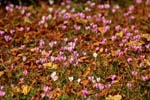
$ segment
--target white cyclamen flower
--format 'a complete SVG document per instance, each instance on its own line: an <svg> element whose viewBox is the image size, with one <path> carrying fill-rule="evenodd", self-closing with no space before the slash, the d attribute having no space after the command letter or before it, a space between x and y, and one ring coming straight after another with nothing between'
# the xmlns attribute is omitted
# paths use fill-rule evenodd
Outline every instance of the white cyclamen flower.
<svg viewBox="0 0 150 100"><path fill-rule="evenodd" d="M52 80L54 81L58 80L58 75L57 77L56 72L53 72L51 75Z"/></svg>
<svg viewBox="0 0 150 100"><path fill-rule="evenodd" d="M68 78L71 83L72 82L74 78L73 77L73 76L69 77Z"/></svg>
<svg viewBox="0 0 150 100"><path fill-rule="evenodd" d="M98 54L97 53L93 53L93 57L96 58L97 58Z"/></svg>

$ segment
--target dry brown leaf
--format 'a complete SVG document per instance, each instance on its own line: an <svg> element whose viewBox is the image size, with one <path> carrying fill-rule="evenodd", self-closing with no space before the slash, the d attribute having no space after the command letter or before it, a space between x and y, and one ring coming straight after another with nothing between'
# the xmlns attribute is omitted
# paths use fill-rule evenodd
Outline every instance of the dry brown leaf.
<svg viewBox="0 0 150 100"><path fill-rule="evenodd" d="M121 31L115 34L121 38L123 37L123 32Z"/></svg>
<svg viewBox="0 0 150 100"><path fill-rule="evenodd" d="M85 74L82 76L85 77L89 76L89 75L91 72L91 68L89 67L87 67Z"/></svg>
<svg viewBox="0 0 150 100"><path fill-rule="evenodd" d="M90 82L87 80L82 80L81 83L81 84L85 86Z"/></svg>
<svg viewBox="0 0 150 100"><path fill-rule="evenodd" d="M22 88L22 92L25 96L26 95L30 92L31 88L31 87L27 85L23 85Z"/></svg>
<svg viewBox="0 0 150 100"><path fill-rule="evenodd" d="M48 67L48 69L57 69L58 67L58 65L56 64L54 64L50 62L46 63L43 64L44 67Z"/></svg>
<svg viewBox="0 0 150 100"><path fill-rule="evenodd" d="M0 78L4 73L4 71L0 71Z"/></svg>
<svg viewBox="0 0 150 100"><path fill-rule="evenodd" d="M115 96L109 95L110 96L106 97L106 100L121 100L122 98L122 96L120 95L113 95Z"/></svg>

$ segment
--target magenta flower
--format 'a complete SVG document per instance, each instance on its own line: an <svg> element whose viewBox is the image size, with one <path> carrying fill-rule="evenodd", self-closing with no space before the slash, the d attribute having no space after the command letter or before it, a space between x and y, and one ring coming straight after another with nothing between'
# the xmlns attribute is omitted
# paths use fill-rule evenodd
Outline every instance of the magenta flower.
<svg viewBox="0 0 150 100"><path fill-rule="evenodd" d="M143 81L147 81L149 79L148 76L143 76L141 77Z"/></svg>
<svg viewBox="0 0 150 100"><path fill-rule="evenodd" d="M0 30L0 35L2 36L5 32Z"/></svg>
<svg viewBox="0 0 150 100"><path fill-rule="evenodd" d="M132 58L128 58L127 61L129 64L132 60Z"/></svg>
<svg viewBox="0 0 150 100"><path fill-rule="evenodd" d="M75 25L74 24L74 28L77 32L78 31L81 29L81 26Z"/></svg>
<svg viewBox="0 0 150 100"><path fill-rule="evenodd" d="M115 29L117 32L120 31L121 27L122 26L118 25L114 27L116 28Z"/></svg>
<svg viewBox="0 0 150 100"><path fill-rule="evenodd" d="M112 75L111 77L112 81L116 79L117 76L116 75Z"/></svg>
<svg viewBox="0 0 150 100"><path fill-rule="evenodd" d="M42 48L45 44L44 40L41 39L39 43L39 47Z"/></svg>
<svg viewBox="0 0 150 100"><path fill-rule="evenodd" d="M150 0L146 0L145 4L148 5L150 4Z"/></svg>
<svg viewBox="0 0 150 100"><path fill-rule="evenodd" d="M139 72L133 71L132 72L132 76L136 77L138 73Z"/></svg>
<svg viewBox="0 0 150 100"><path fill-rule="evenodd" d="M82 90L82 95L85 97L83 98L87 98L89 94L87 90Z"/></svg>
<svg viewBox="0 0 150 100"><path fill-rule="evenodd" d="M117 36L115 35L111 37L111 40L114 41L117 39Z"/></svg>
<svg viewBox="0 0 150 100"><path fill-rule="evenodd" d="M105 33L109 31L110 30L110 26L107 25L103 30L103 33Z"/></svg>
<svg viewBox="0 0 150 100"><path fill-rule="evenodd" d="M43 90L46 94L51 88L48 86L44 86L43 89Z"/></svg>
<svg viewBox="0 0 150 100"><path fill-rule="evenodd" d="M131 88L132 86L132 84L131 83L127 83L126 86L127 88Z"/></svg>
<svg viewBox="0 0 150 100"><path fill-rule="evenodd" d="M101 44L105 45L106 43L106 38L104 38L103 40L102 38Z"/></svg>
<svg viewBox="0 0 150 100"><path fill-rule="evenodd" d="M13 30L10 30L11 35L12 34L15 33L15 30L11 29Z"/></svg>
<svg viewBox="0 0 150 100"><path fill-rule="evenodd" d="M20 32L23 32L24 30L23 26L22 28L21 26L19 29Z"/></svg>
<svg viewBox="0 0 150 100"><path fill-rule="evenodd" d="M3 90L4 86L0 86L0 97L6 96L4 95L6 94Z"/></svg>
<svg viewBox="0 0 150 100"><path fill-rule="evenodd" d="M6 96L5 95L6 93L4 91L0 90L0 97Z"/></svg>
<svg viewBox="0 0 150 100"><path fill-rule="evenodd" d="M105 9L109 9L110 7L110 5L109 4L105 4L104 7Z"/></svg>
<svg viewBox="0 0 150 100"><path fill-rule="evenodd" d="M136 0L137 5L138 4L141 4L142 2L142 0Z"/></svg>
<svg viewBox="0 0 150 100"><path fill-rule="evenodd" d="M94 81L94 76L89 76L88 79L89 81L94 82L95 80Z"/></svg>
<svg viewBox="0 0 150 100"><path fill-rule="evenodd" d="M109 83L105 85L105 88L110 88L112 85Z"/></svg>
<svg viewBox="0 0 150 100"><path fill-rule="evenodd" d="M70 18L70 14L69 13L65 13L63 17L65 19L69 19Z"/></svg>
<svg viewBox="0 0 150 100"><path fill-rule="evenodd" d="M26 76L28 75L28 71L26 69L23 71L23 75Z"/></svg>
<svg viewBox="0 0 150 100"><path fill-rule="evenodd" d="M97 87L100 91L104 89L104 85L100 83L96 83L96 89Z"/></svg>
<svg viewBox="0 0 150 100"><path fill-rule="evenodd" d="M5 35L4 38L7 43L9 41L13 38L8 35Z"/></svg>

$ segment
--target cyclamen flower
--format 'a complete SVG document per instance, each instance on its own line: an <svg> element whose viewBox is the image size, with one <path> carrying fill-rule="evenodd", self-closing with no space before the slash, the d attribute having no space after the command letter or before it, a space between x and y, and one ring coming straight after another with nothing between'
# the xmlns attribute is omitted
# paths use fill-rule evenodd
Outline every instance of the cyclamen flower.
<svg viewBox="0 0 150 100"><path fill-rule="evenodd" d="M0 90L0 97L6 96L5 95L6 93L4 91Z"/></svg>
<svg viewBox="0 0 150 100"><path fill-rule="evenodd" d="M3 90L4 86L0 86L0 97L6 96L4 95L6 94Z"/></svg>
<svg viewBox="0 0 150 100"><path fill-rule="evenodd" d="M68 78L71 83L72 82L74 78L73 76L69 77Z"/></svg>
<svg viewBox="0 0 150 100"><path fill-rule="evenodd" d="M0 30L0 35L2 36L5 32Z"/></svg>
<svg viewBox="0 0 150 100"><path fill-rule="evenodd" d="M53 72L51 75L52 80L54 81L58 80L58 75L57 77L56 72Z"/></svg>
<svg viewBox="0 0 150 100"><path fill-rule="evenodd" d="M65 19L69 19L70 18L70 14L69 13L65 13L63 17Z"/></svg>
<svg viewBox="0 0 150 100"><path fill-rule="evenodd" d="M85 97L83 98L87 98L89 94L87 90L82 90L82 95Z"/></svg>
<svg viewBox="0 0 150 100"><path fill-rule="evenodd" d="M110 88L112 85L109 83L105 85L105 88Z"/></svg>
<svg viewBox="0 0 150 100"><path fill-rule="evenodd" d="M102 38L101 44L105 45L106 43L106 38L104 38L103 40Z"/></svg>
<svg viewBox="0 0 150 100"><path fill-rule="evenodd" d="M19 29L20 32L23 32L24 30L23 26L22 28L21 26Z"/></svg>
<svg viewBox="0 0 150 100"><path fill-rule="evenodd" d="M97 53L93 53L93 57L96 58L97 58L98 54Z"/></svg>
<svg viewBox="0 0 150 100"><path fill-rule="evenodd" d="M74 25L75 30L78 31L81 29L81 26Z"/></svg>
<svg viewBox="0 0 150 100"><path fill-rule="evenodd" d="M147 81L149 79L148 76L143 76L141 77L143 81Z"/></svg>
<svg viewBox="0 0 150 100"><path fill-rule="evenodd" d="M51 88L48 86L44 86L43 89L43 90L46 94Z"/></svg>
<svg viewBox="0 0 150 100"><path fill-rule="evenodd" d="M11 35L12 34L15 33L15 30L10 30Z"/></svg>
<svg viewBox="0 0 150 100"><path fill-rule="evenodd" d="M127 61L129 64L132 60L132 58L128 58Z"/></svg>
<svg viewBox="0 0 150 100"><path fill-rule="evenodd" d="M105 33L109 31L110 30L110 26L106 26L103 31L103 33Z"/></svg>
<svg viewBox="0 0 150 100"><path fill-rule="evenodd" d="M113 82L115 80L117 76L116 75L112 75L111 78Z"/></svg>
<svg viewBox="0 0 150 100"><path fill-rule="evenodd" d="M148 5L150 4L150 0L146 0L145 4Z"/></svg>
<svg viewBox="0 0 150 100"><path fill-rule="evenodd" d="M114 27L116 28L115 29L117 32L120 31L121 27L122 26L118 25Z"/></svg>
<svg viewBox="0 0 150 100"><path fill-rule="evenodd" d="M142 0L136 0L137 5L138 4L141 4L142 2Z"/></svg>
<svg viewBox="0 0 150 100"><path fill-rule="evenodd" d="M26 70L24 70L23 73L24 76L27 76L28 75L28 71Z"/></svg>
<svg viewBox="0 0 150 100"><path fill-rule="evenodd" d="M136 77L138 73L139 72L133 71L132 72L132 76Z"/></svg>
<svg viewBox="0 0 150 100"><path fill-rule="evenodd" d="M117 36L115 35L111 37L111 40L114 41L117 39Z"/></svg>
<svg viewBox="0 0 150 100"><path fill-rule="evenodd" d="M94 83L95 83L94 76L89 76L88 79L90 81Z"/></svg>
<svg viewBox="0 0 150 100"><path fill-rule="evenodd" d="M110 5L109 4L105 4L104 7L105 9L109 9L110 7Z"/></svg>
<svg viewBox="0 0 150 100"><path fill-rule="evenodd" d="M104 89L104 85L100 83L96 83L96 89L97 87L100 91Z"/></svg>
<svg viewBox="0 0 150 100"><path fill-rule="evenodd" d="M45 44L44 40L40 40L39 45L40 48L42 48Z"/></svg>
<svg viewBox="0 0 150 100"><path fill-rule="evenodd" d="M8 35L5 35L4 38L7 43L9 41L13 38Z"/></svg>
<svg viewBox="0 0 150 100"><path fill-rule="evenodd" d="M131 88L132 86L132 84L131 83L127 83L126 86L127 88Z"/></svg>

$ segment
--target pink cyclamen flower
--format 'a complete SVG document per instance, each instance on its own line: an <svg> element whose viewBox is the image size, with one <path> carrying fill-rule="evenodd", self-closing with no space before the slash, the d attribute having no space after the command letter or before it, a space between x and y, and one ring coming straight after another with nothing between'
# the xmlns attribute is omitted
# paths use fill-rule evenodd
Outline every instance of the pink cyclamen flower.
<svg viewBox="0 0 150 100"><path fill-rule="evenodd" d="M106 38L104 38L103 40L102 38L101 44L105 45L106 43Z"/></svg>
<svg viewBox="0 0 150 100"><path fill-rule="evenodd" d="M109 31L110 30L110 26L107 25L103 30L103 33L105 33Z"/></svg>
<svg viewBox="0 0 150 100"><path fill-rule="evenodd" d="M95 81L94 78L94 76L90 76L89 75L88 80L92 82Z"/></svg>
<svg viewBox="0 0 150 100"><path fill-rule="evenodd" d="M127 61L129 64L132 60L132 58L128 58Z"/></svg>
<svg viewBox="0 0 150 100"><path fill-rule="evenodd" d="M123 52L121 50L117 50L117 54L119 58L120 57L123 56Z"/></svg>
<svg viewBox="0 0 150 100"><path fill-rule="evenodd" d="M112 81L116 79L117 76L116 75L112 75L111 77Z"/></svg>
<svg viewBox="0 0 150 100"><path fill-rule="evenodd" d="M21 27L19 29L20 32L24 31L24 29L25 28Z"/></svg>
<svg viewBox="0 0 150 100"><path fill-rule="evenodd" d="M146 0L145 4L148 5L150 5L150 0Z"/></svg>
<svg viewBox="0 0 150 100"><path fill-rule="evenodd" d="M79 31L81 28L81 26L74 25L74 29L77 31Z"/></svg>
<svg viewBox="0 0 150 100"><path fill-rule="evenodd" d="M141 4L142 2L142 0L136 0L137 5L138 4Z"/></svg>
<svg viewBox="0 0 150 100"><path fill-rule="evenodd" d="M105 88L110 88L112 85L109 83L105 85Z"/></svg>
<svg viewBox="0 0 150 100"><path fill-rule="evenodd" d="M133 71L132 72L132 76L136 77L138 73L139 72Z"/></svg>
<svg viewBox="0 0 150 100"><path fill-rule="evenodd" d="M49 86L45 86L44 85L43 90L45 93L49 91L51 88Z"/></svg>
<svg viewBox="0 0 150 100"><path fill-rule="evenodd" d="M12 34L15 33L15 30L11 29L13 30L10 30L11 35Z"/></svg>
<svg viewBox="0 0 150 100"><path fill-rule="evenodd" d="M104 85L100 83L96 83L96 89L97 87L100 91L104 89Z"/></svg>
<svg viewBox="0 0 150 100"><path fill-rule="evenodd" d="M148 76L143 76L141 77L143 81L147 81L149 79Z"/></svg>
<svg viewBox="0 0 150 100"><path fill-rule="evenodd" d="M6 32L0 30L0 35L2 35Z"/></svg>
<svg viewBox="0 0 150 100"><path fill-rule="evenodd" d="M0 90L0 97L6 96L5 95L6 93L4 91Z"/></svg>
<svg viewBox="0 0 150 100"><path fill-rule="evenodd" d="M126 86L127 88L131 88L132 86L132 84L131 83L127 83Z"/></svg>
<svg viewBox="0 0 150 100"><path fill-rule="evenodd" d="M44 40L40 40L39 45L40 48L42 48L45 44Z"/></svg>
<svg viewBox="0 0 150 100"><path fill-rule="evenodd" d="M69 13L65 13L63 17L65 19L69 19L70 18L70 14Z"/></svg>
<svg viewBox="0 0 150 100"><path fill-rule="evenodd" d="M23 73L24 76L27 76L28 75L28 71L26 70L24 70Z"/></svg>
<svg viewBox="0 0 150 100"><path fill-rule="evenodd" d="M13 38L8 35L5 35L4 38L7 43L9 41Z"/></svg>
<svg viewBox="0 0 150 100"><path fill-rule="evenodd" d="M117 32L120 31L121 27L122 26L118 25L114 27L116 28L115 29Z"/></svg>
<svg viewBox="0 0 150 100"><path fill-rule="evenodd" d="M87 90L82 90L82 95L85 97L83 98L87 98L89 94Z"/></svg>

